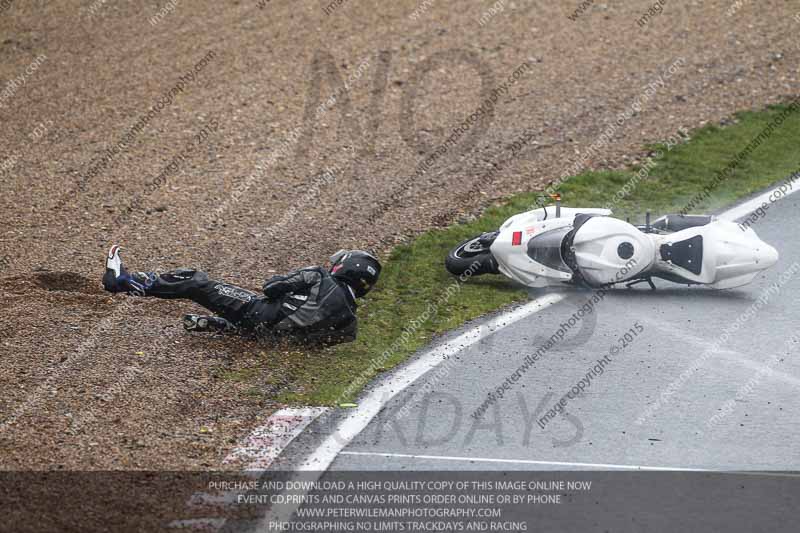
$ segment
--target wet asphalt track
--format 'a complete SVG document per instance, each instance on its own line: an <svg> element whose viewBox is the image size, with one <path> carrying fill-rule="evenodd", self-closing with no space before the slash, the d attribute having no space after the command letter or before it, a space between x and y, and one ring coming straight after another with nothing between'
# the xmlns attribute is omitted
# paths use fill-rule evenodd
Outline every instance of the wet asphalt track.
<svg viewBox="0 0 800 533"><path fill-rule="evenodd" d="M685 287L658 280L655 293L645 287L609 291L594 312L532 366L478 422L471 415L492 391L521 365L526 354L530 354L584 303L591 293L576 291L564 300L491 335L454 356L448 372L424 393L425 382L436 377L434 370L391 400L381 414L333 461L332 470L556 470L637 467L731 470L800 470L800 411L796 408L800 382L800 343L787 344L799 316L800 271L791 276L791 265L800 259L798 196L790 196L777 203L753 227L760 236L778 249L782 257L777 265L743 288L724 291ZM568 417L558 416L541 428L537 421L595 365L638 322L640 333L616 354L579 397L567 400ZM708 350L722 338L723 331L749 310L755 313L723 341L715 353ZM779 292L766 289L781 281Z"/></svg>

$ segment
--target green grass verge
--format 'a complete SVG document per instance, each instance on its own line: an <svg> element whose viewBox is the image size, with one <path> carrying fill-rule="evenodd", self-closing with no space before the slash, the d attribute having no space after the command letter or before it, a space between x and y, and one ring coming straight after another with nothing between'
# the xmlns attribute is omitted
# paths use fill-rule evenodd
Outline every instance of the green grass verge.
<svg viewBox="0 0 800 533"><path fill-rule="evenodd" d="M528 209L537 200L536 192L511 197L501 205L492 206L474 221L422 234L410 244L397 247L385 263L380 283L359 309L360 328L357 342L311 352L294 351L289 383L278 399L287 403L328 404L350 400L358 391L345 394L353 380L364 372L371 377L398 364L427 343L434 335L457 327L469 320L525 298L525 291L515 288L502 276L486 276L472 279L450 298L445 298L447 287L455 281L444 269L443 260L450 248L460 241L484 231L496 230L508 216ZM774 106L762 111L738 113L733 122L725 127L707 126L692 132L688 141L668 149L666 144L646 148L663 152L648 174L614 209L616 216L636 215L640 221L645 208L657 215L678 211L764 129L784 107ZM729 178L712 192L708 199L691 212L707 212L729 204L738 198L750 194L791 174L800 164L796 141L800 136L800 114L792 112L784 123L740 164ZM634 168L623 172L587 172L568 179L559 189L567 206L602 206L612 199L619 189L631 180L639 169ZM424 313L429 302L447 300L402 343L396 343L410 323ZM379 369L369 362L394 344L395 348Z"/></svg>

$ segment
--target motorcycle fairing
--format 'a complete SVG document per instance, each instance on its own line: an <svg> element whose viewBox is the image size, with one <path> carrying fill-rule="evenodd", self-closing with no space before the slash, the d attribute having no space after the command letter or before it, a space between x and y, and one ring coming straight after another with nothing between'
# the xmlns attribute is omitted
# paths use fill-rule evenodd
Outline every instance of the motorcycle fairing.
<svg viewBox="0 0 800 533"><path fill-rule="evenodd" d="M568 273L573 273L572 269L566 262L561 252L564 239L572 230L572 226L565 226L561 228L543 232L534 236L528 241L527 248L527 255L534 261L552 269Z"/></svg>
<svg viewBox="0 0 800 533"><path fill-rule="evenodd" d="M653 241L648 235L636 230L626 222L606 216L589 217L576 231L572 241L574 260L578 267L581 276L588 285L597 287L624 281L635 277L640 273L647 270L654 263L655 249Z"/></svg>
<svg viewBox="0 0 800 533"><path fill-rule="evenodd" d="M496 233L488 234L484 245L489 247L488 257L497 265L490 273L502 273L513 280L530 287L541 287L572 283L598 287L627 282L629 286L639 281L649 281L653 289L651 278L661 278L675 283L700 284L720 289L735 287L749 283L761 272L774 265L778 259L778 251L758 238L754 230L732 222L705 215L682 216L668 215L650 225L636 226L608 216L612 213L606 209L554 207L548 206L516 215L508 219ZM555 246L561 238L559 249Z"/></svg>
<svg viewBox="0 0 800 533"><path fill-rule="evenodd" d="M517 214L507 219L499 230L504 231L512 227L521 228L543 221L553 221L559 219L566 219L571 222L575 216L582 213L607 216L612 214L612 210L601 208L581 208L561 207L559 211L559 216L556 217L557 209L553 206L547 206Z"/></svg>
<svg viewBox="0 0 800 533"><path fill-rule="evenodd" d="M573 281L573 271L566 271L560 268L554 268L534 260L527 252L530 240L544 233L564 228L571 229L575 216L581 213L600 215L610 215L611 210L599 208L579 208L561 207L558 211L553 205L518 214L510 218L501 226L499 234L492 244L490 249L493 256L497 261L499 271L513 280L531 287L543 287ZM514 234L522 235L520 244L514 244ZM557 210L560 216L556 217ZM556 266L555 262L550 266Z"/></svg>
<svg viewBox="0 0 800 533"><path fill-rule="evenodd" d="M778 253L774 248L760 239L752 228L743 229L741 225L727 220L716 219L703 226L686 229L672 234L655 237L660 249L665 244L673 246L677 243L701 236L703 241L702 260L702 267L698 273L676 262L665 259L660 254L653 266L654 275L658 272L664 272L684 279L686 283L697 283L706 284L719 289L737 287L751 282L759 272L775 264L778 259Z"/></svg>
<svg viewBox="0 0 800 533"><path fill-rule="evenodd" d="M572 278L572 272L557 269L536 261L527 253L529 242L534 237L549 232L563 230L569 231L572 226L572 218L559 218L532 222L528 220L522 222L519 226L515 224L501 231L491 246L492 255L496 258L500 272L514 280L531 287L542 287L563 282L569 282ZM514 244L514 234L522 232L523 237L521 244Z"/></svg>

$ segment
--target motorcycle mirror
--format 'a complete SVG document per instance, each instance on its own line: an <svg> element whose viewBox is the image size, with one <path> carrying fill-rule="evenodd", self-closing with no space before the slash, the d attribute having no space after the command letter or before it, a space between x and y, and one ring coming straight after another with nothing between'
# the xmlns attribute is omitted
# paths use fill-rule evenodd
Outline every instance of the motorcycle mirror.
<svg viewBox="0 0 800 533"><path fill-rule="evenodd" d="M650 211L648 210L647 209L646 214L645 227L646 233L650 233L651 229L650 221L651 215Z"/></svg>

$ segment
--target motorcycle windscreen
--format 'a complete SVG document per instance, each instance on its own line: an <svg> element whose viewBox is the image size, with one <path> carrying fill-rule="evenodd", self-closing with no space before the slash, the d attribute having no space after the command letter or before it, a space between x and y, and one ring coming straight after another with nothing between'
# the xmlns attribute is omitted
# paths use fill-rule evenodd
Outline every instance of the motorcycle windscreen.
<svg viewBox="0 0 800 533"><path fill-rule="evenodd" d="M567 273L572 273L570 267L564 262L561 251L562 243L566 235L572 230L571 226L565 227L545 232L530 239L527 245L527 255L533 260L551 269Z"/></svg>

